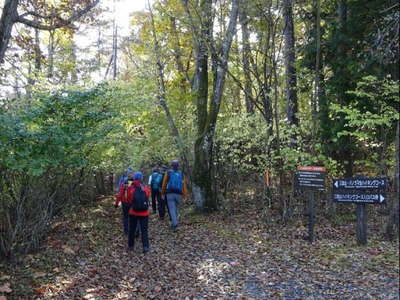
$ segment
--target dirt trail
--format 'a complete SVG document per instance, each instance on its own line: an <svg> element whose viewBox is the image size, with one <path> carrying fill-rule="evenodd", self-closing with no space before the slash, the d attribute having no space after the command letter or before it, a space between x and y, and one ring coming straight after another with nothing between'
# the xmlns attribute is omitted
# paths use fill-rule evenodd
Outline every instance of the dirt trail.
<svg viewBox="0 0 400 300"><path fill-rule="evenodd" d="M27 256L17 268L1 271L11 277L0 282L0 286L9 281L12 293L4 294L10 299L203 299L398 299L399 279L398 249L397 244L371 240L369 248L359 248L352 244L351 237L333 231L337 236L319 240L311 246L295 234L302 228L289 228L279 234L267 233L265 226L255 218L249 223L252 213L234 216L224 220L219 216L196 216L183 212L182 225L176 233L171 232L168 221L159 221L156 215L150 215L150 235L151 253L142 254L141 241L137 241L134 252L126 252L126 239L123 235L120 224L120 209L113 209L111 199L104 199L95 205L74 213L54 223L52 232L38 252Z"/></svg>

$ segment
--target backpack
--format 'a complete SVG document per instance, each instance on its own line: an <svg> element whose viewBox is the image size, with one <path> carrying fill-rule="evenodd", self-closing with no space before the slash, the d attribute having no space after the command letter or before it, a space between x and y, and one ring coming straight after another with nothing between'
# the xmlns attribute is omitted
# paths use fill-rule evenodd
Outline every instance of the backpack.
<svg viewBox="0 0 400 300"><path fill-rule="evenodd" d="M152 174L151 183L151 189L154 190L159 190L161 185L162 175L158 173L154 173Z"/></svg>
<svg viewBox="0 0 400 300"><path fill-rule="evenodd" d="M172 193L182 194L183 182L183 177L181 171L176 171L172 170L168 172L168 178L169 178L167 186L167 192Z"/></svg>
<svg viewBox="0 0 400 300"><path fill-rule="evenodd" d="M132 182L133 181L129 181L127 178L122 184L122 188L121 192L122 191L124 195L124 198L128 201L129 201L128 196L128 188Z"/></svg>
<svg viewBox="0 0 400 300"><path fill-rule="evenodd" d="M139 212L148 210L149 206L149 203L148 198L144 190L144 188L141 184L140 186L136 187L134 192L133 197L132 209Z"/></svg>

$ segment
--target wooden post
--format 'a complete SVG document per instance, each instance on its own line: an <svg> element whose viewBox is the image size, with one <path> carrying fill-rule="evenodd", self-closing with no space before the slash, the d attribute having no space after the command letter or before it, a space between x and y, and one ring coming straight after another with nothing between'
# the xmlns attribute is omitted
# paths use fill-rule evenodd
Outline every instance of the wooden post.
<svg viewBox="0 0 400 300"><path fill-rule="evenodd" d="M357 226L356 230L357 234L357 244L359 245L363 245L363 246L367 245L367 220L366 205L364 204L357 204L356 212L357 218Z"/></svg>
<svg viewBox="0 0 400 300"><path fill-rule="evenodd" d="M357 222L356 226L357 244L359 245L363 245L363 246L367 245L367 218L366 205L364 204L357 204L356 211ZM361 174L355 177L359 178L365 178L365 176Z"/></svg>
<svg viewBox="0 0 400 300"><path fill-rule="evenodd" d="M309 191L309 201L308 214L309 220L308 225L309 237L309 241L311 244L314 240L314 233L315 215L315 207L314 203L315 198L314 191L310 190L312 191Z"/></svg>

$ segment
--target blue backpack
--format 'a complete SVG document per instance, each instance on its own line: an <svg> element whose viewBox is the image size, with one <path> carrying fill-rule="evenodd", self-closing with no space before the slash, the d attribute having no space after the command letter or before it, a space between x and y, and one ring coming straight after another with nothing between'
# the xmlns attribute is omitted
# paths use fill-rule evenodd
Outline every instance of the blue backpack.
<svg viewBox="0 0 400 300"><path fill-rule="evenodd" d="M140 212L148 210L149 206L149 201L147 196L142 185L136 187L133 195L133 200L131 208L135 211Z"/></svg>
<svg viewBox="0 0 400 300"><path fill-rule="evenodd" d="M162 175L158 173L153 173L151 179L151 189L154 190L159 190L161 186Z"/></svg>
<svg viewBox="0 0 400 300"><path fill-rule="evenodd" d="M169 178L167 186L167 193L173 193L182 194L183 184L183 178L182 173L183 172L179 171L170 170L168 173L168 178Z"/></svg>

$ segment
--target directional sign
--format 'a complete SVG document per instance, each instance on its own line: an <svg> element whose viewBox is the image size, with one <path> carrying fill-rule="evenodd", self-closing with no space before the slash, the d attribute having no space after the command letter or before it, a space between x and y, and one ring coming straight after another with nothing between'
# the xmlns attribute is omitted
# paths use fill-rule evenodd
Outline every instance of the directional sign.
<svg viewBox="0 0 400 300"><path fill-rule="evenodd" d="M340 179L334 180L333 184L335 188L342 189L370 190L377 189L385 189L387 185L387 182L386 178L347 178L343 179Z"/></svg>
<svg viewBox="0 0 400 300"><path fill-rule="evenodd" d="M312 166L298 166L297 169L298 170L296 174L296 185L300 188L310 189L323 190L325 187L325 173L326 169L324 167Z"/></svg>
<svg viewBox="0 0 400 300"><path fill-rule="evenodd" d="M376 203L380 204L384 202L385 200L386 195L382 193L383 194L343 194L335 193L334 192L333 197L336 202L347 203L345 202L354 203L369 203L373 204Z"/></svg>
<svg viewBox="0 0 400 300"><path fill-rule="evenodd" d="M381 204L385 202L386 195L385 191L387 184L387 178L345 178L343 179L335 179L333 182L333 192L332 197L335 202L344 203L371 204Z"/></svg>

